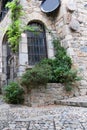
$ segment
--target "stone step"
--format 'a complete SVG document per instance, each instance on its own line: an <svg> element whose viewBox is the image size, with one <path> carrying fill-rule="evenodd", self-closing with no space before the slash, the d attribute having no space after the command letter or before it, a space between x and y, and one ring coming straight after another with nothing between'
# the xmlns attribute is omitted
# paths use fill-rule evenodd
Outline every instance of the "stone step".
<svg viewBox="0 0 87 130"><path fill-rule="evenodd" d="M87 107L87 96L78 96L80 97L75 97L67 99L56 101L55 100L55 104L60 105L58 104L63 105L72 106L83 107Z"/></svg>

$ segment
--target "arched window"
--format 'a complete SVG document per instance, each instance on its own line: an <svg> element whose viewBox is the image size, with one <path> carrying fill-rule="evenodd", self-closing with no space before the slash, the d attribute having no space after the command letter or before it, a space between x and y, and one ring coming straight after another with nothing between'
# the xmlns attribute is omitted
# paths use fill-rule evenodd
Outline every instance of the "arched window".
<svg viewBox="0 0 87 130"><path fill-rule="evenodd" d="M34 65L40 61L42 59L47 57L47 53L46 42L46 36L45 32L44 25L36 22L30 22L32 23L28 23L30 24L28 25L32 27L32 31L27 31L27 35L28 47L28 59L29 65Z"/></svg>

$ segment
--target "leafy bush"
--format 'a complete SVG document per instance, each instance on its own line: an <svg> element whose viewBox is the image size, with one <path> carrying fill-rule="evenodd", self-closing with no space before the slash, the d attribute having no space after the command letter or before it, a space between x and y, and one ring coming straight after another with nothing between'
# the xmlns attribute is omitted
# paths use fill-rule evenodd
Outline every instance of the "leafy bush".
<svg viewBox="0 0 87 130"><path fill-rule="evenodd" d="M45 59L39 62L33 69L29 70L26 71L23 75L21 79L21 83L24 87L24 85L28 87L28 88L35 87L42 84L46 84L47 82L56 83L63 83L65 85L65 89L68 91L71 91L72 87L72 84L76 81L81 79L81 78L77 76L77 72L76 70L72 70L72 62L70 57L68 56L66 51L64 47L61 47L60 43L58 39L57 39L53 41L55 52L55 58L53 59Z"/></svg>
<svg viewBox="0 0 87 130"><path fill-rule="evenodd" d="M37 65L33 68L31 70L27 70L23 75L21 78L21 85L26 86L26 87L32 89L30 88L34 87L45 84L48 82L51 75L51 70L50 72L51 69L49 65L42 64L44 65L39 64Z"/></svg>
<svg viewBox="0 0 87 130"><path fill-rule="evenodd" d="M24 99L23 95L24 93L23 89L19 86L19 84L15 82L11 82L10 84L4 87L4 92L5 90L4 97L5 101L9 103L16 104L18 104L23 103Z"/></svg>
<svg viewBox="0 0 87 130"><path fill-rule="evenodd" d="M68 56L66 51L64 47L61 47L60 43L58 39L54 40L53 42L55 50L55 59L46 59L42 60L39 64L45 65L49 65L51 68L51 76L49 78L49 82L54 83L61 83L65 84L65 87L67 91L71 91L72 87L72 84L76 81L80 80L81 78L77 76L77 70L74 70L71 68L72 64L71 58Z"/></svg>
<svg viewBox="0 0 87 130"><path fill-rule="evenodd" d="M61 44L59 40L58 39L54 40L53 39L53 43L55 50L55 58L56 56L55 60L55 64L57 64L59 68L60 67L62 66L63 67L64 65L64 68L70 69L72 65L72 61L70 57L68 56L65 48L61 46Z"/></svg>

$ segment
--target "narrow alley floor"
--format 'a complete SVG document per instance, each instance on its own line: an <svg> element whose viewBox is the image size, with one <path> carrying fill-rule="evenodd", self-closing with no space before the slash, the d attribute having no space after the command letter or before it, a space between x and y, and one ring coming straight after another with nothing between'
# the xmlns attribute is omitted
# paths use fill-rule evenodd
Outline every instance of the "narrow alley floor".
<svg viewBox="0 0 87 130"><path fill-rule="evenodd" d="M40 107L30 107L18 105L10 105L6 104L1 101L0 104L0 130L87 130L87 108L85 107L81 107L58 105L52 105Z"/></svg>

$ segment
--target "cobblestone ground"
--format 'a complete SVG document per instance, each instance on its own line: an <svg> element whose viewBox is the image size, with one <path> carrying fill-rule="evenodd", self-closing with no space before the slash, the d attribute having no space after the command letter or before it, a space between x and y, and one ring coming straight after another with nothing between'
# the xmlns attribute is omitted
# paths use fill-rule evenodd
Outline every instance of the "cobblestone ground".
<svg viewBox="0 0 87 130"><path fill-rule="evenodd" d="M1 102L0 109L0 130L87 130L87 108L76 107L66 106L55 106L53 105L45 107L38 107L32 108L25 106L20 106L8 105L4 103Z"/></svg>

